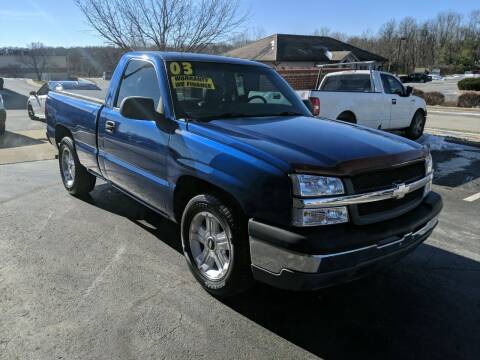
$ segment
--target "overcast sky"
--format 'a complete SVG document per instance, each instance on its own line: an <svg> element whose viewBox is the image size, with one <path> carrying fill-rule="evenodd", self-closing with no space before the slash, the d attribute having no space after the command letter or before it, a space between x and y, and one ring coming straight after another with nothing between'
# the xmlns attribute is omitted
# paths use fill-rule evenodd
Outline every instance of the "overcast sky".
<svg viewBox="0 0 480 360"><path fill-rule="evenodd" d="M275 33L311 34L315 29L327 27L334 31L350 34L359 34L366 30L377 31L382 24L393 18L400 19L407 16L412 16L420 21L432 18L440 11L452 10L465 14L474 9L480 9L480 0L401 0L396 1L312 0L243 0L244 7L249 9L251 15L248 25L250 29L261 28L266 36ZM102 45L103 41L87 25L81 12L77 9L72 0L0 0L0 46L24 46L29 43L39 41L51 46L69 46Z"/></svg>

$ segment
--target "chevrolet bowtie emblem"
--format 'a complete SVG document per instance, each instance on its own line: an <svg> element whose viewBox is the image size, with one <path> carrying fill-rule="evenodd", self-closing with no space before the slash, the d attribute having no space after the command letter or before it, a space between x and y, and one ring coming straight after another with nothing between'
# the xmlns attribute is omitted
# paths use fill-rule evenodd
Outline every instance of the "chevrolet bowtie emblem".
<svg viewBox="0 0 480 360"><path fill-rule="evenodd" d="M409 188L403 183L397 185L393 192L393 197L396 199L401 199L409 192Z"/></svg>

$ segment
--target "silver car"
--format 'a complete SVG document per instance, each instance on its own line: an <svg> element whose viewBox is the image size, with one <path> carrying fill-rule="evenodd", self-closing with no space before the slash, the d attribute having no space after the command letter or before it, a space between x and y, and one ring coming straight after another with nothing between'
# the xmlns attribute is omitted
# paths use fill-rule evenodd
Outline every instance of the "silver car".
<svg viewBox="0 0 480 360"><path fill-rule="evenodd" d="M3 98L0 94L0 136L4 134L5 133L6 119L6 110L4 104Z"/></svg>
<svg viewBox="0 0 480 360"><path fill-rule="evenodd" d="M50 81L41 86L39 90L35 91L31 91L28 99L27 106L28 114L31 120L45 119L45 107L47 96L49 91L64 91L87 90L99 90L99 88L93 83L86 81Z"/></svg>

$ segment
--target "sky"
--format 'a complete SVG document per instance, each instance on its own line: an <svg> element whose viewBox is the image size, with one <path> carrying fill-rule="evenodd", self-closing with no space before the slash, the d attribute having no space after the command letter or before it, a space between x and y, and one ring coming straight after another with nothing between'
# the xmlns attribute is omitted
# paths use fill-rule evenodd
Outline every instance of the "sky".
<svg viewBox="0 0 480 360"><path fill-rule="evenodd" d="M382 24L393 18L400 19L410 15L420 21L433 18L441 11L453 10L466 15L474 9L480 9L480 0L427 0L371 1L337 0L241 0L244 8L250 12L249 20L246 26L251 29L260 29L265 36L275 33L310 34L323 27L350 35L360 34L365 31L376 32ZM78 10L72 0L0 0L0 47L9 46L22 47L32 42L41 42L49 46L74 46L101 45L105 42L94 33L85 21L83 14Z"/></svg>

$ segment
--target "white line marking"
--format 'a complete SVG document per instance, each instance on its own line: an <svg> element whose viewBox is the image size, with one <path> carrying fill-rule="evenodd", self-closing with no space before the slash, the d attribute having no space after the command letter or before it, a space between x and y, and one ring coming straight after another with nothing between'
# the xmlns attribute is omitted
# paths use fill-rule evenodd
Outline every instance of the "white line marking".
<svg viewBox="0 0 480 360"><path fill-rule="evenodd" d="M477 193L468 197L463 199L463 200L468 202L472 202L476 200L480 199L480 192L478 193Z"/></svg>
<svg viewBox="0 0 480 360"><path fill-rule="evenodd" d="M103 281L105 275L115 264L117 262L121 259L121 257L125 251L125 245L122 245L117 251L113 258L111 260L104 269L96 278L89 287L88 287L83 296L84 299L88 297L97 286L97 285Z"/></svg>

